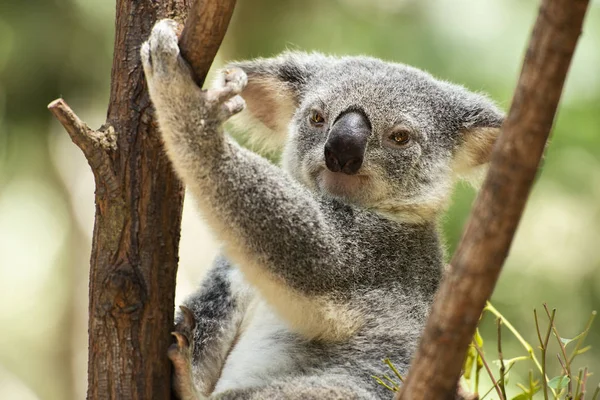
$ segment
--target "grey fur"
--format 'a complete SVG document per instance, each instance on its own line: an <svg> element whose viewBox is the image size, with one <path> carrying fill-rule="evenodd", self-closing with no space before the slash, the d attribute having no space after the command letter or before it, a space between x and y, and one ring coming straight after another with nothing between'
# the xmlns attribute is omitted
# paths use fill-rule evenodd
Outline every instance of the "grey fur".
<svg viewBox="0 0 600 400"><path fill-rule="evenodd" d="M217 88L203 92L193 83L187 65L180 57L172 22L160 21L140 52L168 155L178 173L194 194L208 223L223 242L225 258L219 260L198 291L185 304L193 313L198 326L189 336L193 345L186 349L185 340L169 354L180 377L175 389L184 398L288 399L389 398L390 394L370 377L385 370L381 360L389 356L405 374L442 274L443 253L437 222L447 203L456 176L485 163L504 115L485 97L437 79L415 68L364 57L333 58L318 54L286 53L274 58L235 63L225 72ZM331 122L349 108L363 112L373 128L359 176L343 177L328 175L323 158L323 148ZM255 117L272 129L287 125L288 132L271 132L284 148L282 169L238 145L223 132L222 123L243 108L242 94ZM410 131L410 144L397 147L387 140L391 132L399 128ZM308 115L316 107L326 119L320 129L308 123Z"/></svg>

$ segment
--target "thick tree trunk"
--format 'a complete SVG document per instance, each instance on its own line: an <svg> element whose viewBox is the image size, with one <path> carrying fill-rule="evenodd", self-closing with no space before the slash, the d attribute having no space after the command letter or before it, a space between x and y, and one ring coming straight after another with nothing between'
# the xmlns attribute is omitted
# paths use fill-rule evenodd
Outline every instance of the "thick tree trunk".
<svg viewBox="0 0 600 400"><path fill-rule="evenodd" d="M175 283L184 188L175 175L163 149L146 87L138 50L158 18L172 18L182 22L187 15L189 0L141 1L117 0L115 43L107 124L95 132L79 120L61 98L50 103L49 107L84 153L93 171L96 183L96 213L91 257L90 280L88 388L88 399L167 399L171 397L170 386L171 367L166 354L172 341L170 333L173 325ZM206 52L189 58L199 80L203 81L224 35L236 0L199 0L192 13L194 22L204 27L188 34L188 47L201 43Z"/></svg>
<svg viewBox="0 0 600 400"><path fill-rule="evenodd" d="M458 248L452 259L450 271L439 290L421 342L405 383L397 398L409 400L454 398L454 392L468 346L471 341L486 301L491 295L514 236L550 132L566 76L581 30L589 0L543 0L533 31L511 107L492 155L489 173L481 190Z"/></svg>

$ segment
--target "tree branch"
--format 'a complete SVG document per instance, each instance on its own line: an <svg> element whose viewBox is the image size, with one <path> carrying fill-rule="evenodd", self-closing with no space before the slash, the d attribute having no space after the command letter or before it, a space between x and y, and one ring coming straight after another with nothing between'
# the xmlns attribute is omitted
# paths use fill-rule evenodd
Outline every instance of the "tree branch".
<svg viewBox="0 0 600 400"><path fill-rule="evenodd" d="M83 151L94 173L96 186L96 209L90 269L88 399L171 399L171 364L166 356L171 339L181 217L184 191L164 150L145 83L139 53L141 43L147 39L156 20L163 18L185 19L191 4L190 0L166 0L144 1L116 0L115 42L111 75L111 88L106 125L95 132L82 122L61 98L47 106L66 129L74 143ZM194 6L184 34L182 48L194 70L198 83L203 81L224 36L235 2L230 0L199 0Z"/></svg>
<svg viewBox="0 0 600 400"><path fill-rule="evenodd" d="M237 0L223 0L217 1L197 0L190 11L182 33L179 42L180 47L183 58L191 65L195 81L201 87L224 37Z"/></svg>
<svg viewBox="0 0 600 400"><path fill-rule="evenodd" d="M453 268L444 280L437 295L419 347L404 386L398 395L398 399L439 399L452 398L465 353L473 335L486 300L490 297L506 257L536 173L554 117L564 82L588 6L588 0L543 0L533 32L511 108L503 126L503 130L493 151L489 173L475 204L468 224L451 264Z"/></svg>
<svg viewBox="0 0 600 400"><path fill-rule="evenodd" d="M69 135L72 141L82 150L94 174L95 178L99 185L106 187L110 195L116 195L119 191L120 186L113 171L112 162L107 152L112 150L116 150L116 136L112 127L108 125L103 126L99 131L94 131L78 117L63 99L59 98L51 102L48 106L48 108L63 126Z"/></svg>

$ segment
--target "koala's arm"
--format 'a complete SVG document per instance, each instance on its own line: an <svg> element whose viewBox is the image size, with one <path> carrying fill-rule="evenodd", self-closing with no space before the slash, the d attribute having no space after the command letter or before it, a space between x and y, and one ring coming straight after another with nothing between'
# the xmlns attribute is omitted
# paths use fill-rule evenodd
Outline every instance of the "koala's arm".
<svg viewBox="0 0 600 400"><path fill-rule="evenodd" d="M223 133L222 122L243 108L243 100L238 96L246 82L246 75L240 69L232 69L225 77L225 85L220 89L203 91L193 83L188 67L179 55L176 35L169 21L161 21L154 27L150 39L142 46L142 58L152 100L155 106L161 131L169 157L179 175L192 191L207 222L225 245L226 253L242 270L247 279L260 290L264 297L298 330L310 337L335 337L345 334L355 326L353 318L336 317L344 314L343 310L332 306L327 295L348 276L336 276L339 251L328 223L317 202L306 189L291 179L286 173L263 158L241 147ZM344 328L338 325L341 319L346 320Z"/></svg>

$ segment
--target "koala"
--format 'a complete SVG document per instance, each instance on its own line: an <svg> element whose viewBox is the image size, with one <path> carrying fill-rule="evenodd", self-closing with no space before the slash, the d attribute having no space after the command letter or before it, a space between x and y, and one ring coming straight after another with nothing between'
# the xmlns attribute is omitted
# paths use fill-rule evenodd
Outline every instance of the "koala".
<svg viewBox="0 0 600 400"><path fill-rule="evenodd" d="M472 178L487 163L504 115L489 99L457 85L441 81L416 68L366 57L337 57L288 51L276 57L231 63L221 74L214 88L204 91L194 83L188 66L180 55L174 21L158 21L141 50L142 62L166 152L178 174L196 200L202 216L222 244L222 252L195 293L185 303L176 319L175 342L167 352L174 365L174 390L181 399L390 399L391 393L371 377L386 372L382 359L391 358L401 373L406 373L443 272L444 253L439 224L456 180ZM261 127L258 137L271 148L283 151L280 167L240 145L224 132L223 123L244 109L250 122Z"/></svg>

